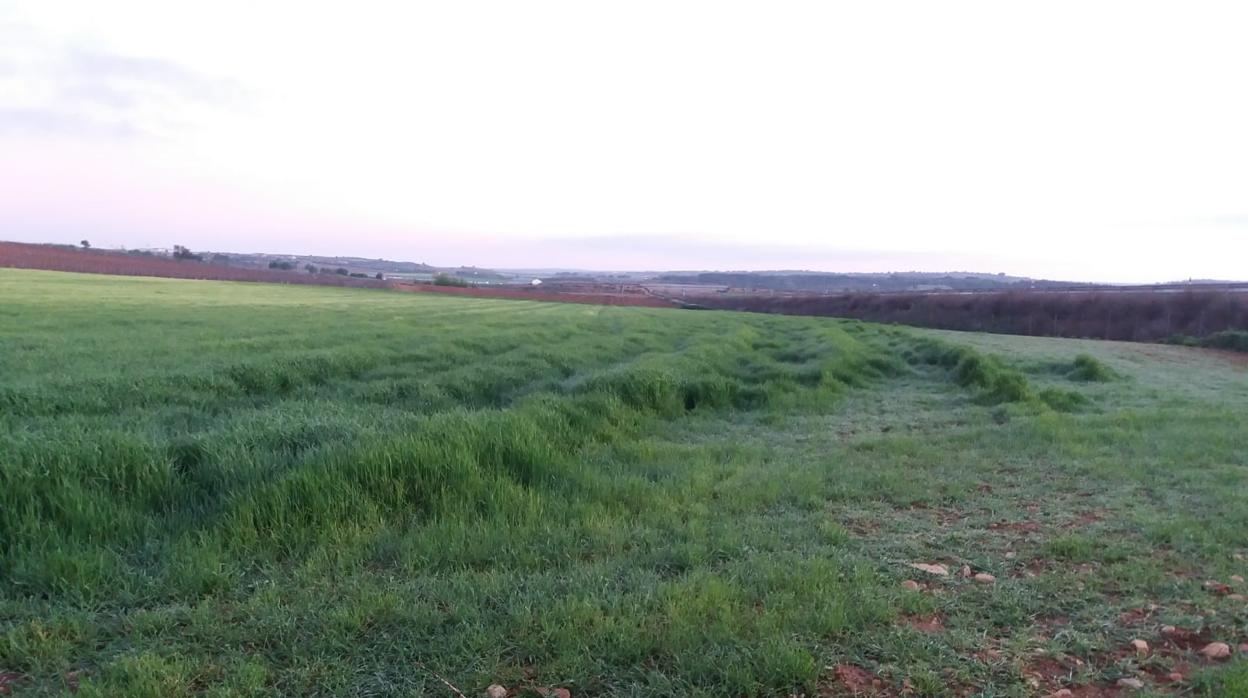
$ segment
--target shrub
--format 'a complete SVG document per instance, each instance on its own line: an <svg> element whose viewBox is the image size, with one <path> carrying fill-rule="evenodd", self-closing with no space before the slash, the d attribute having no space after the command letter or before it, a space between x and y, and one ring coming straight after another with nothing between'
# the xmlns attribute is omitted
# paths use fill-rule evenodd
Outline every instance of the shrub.
<svg viewBox="0 0 1248 698"><path fill-rule="evenodd" d="M1038 396L1041 401L1052 409L1061 412L1074 412L1088 404L1090 400L1081 394L1070 390L1052 388L1041 391Z"/></svg>
<svg viewBox="0 0 1248 698"><path fill-rule="evenodd" d="M1107 382L1115 379L1117 375L1109 368L1097 359L1087 354L1079 354L1074 360L1068 375L1072 380L1088 382Z"/></svg>
<svg viewBox="0 0 1248 698"><path fill-rule="evenodd" d="M1200 338L1188 335L1179 334L1167 338L1164 343L1183 346L1212 348L1244 352L1248 352L1248 331L1240 330L1225 330Z"/></svg>
<svg viewBox="0 0 1248 698"><path fill-rule="evenodd" d="M1200 341L1201 346L1243 352L1248 352L1248 331L1234 330L1228 330L1213 334Z"/></svg>
<svg viewBox="0 0 1248 698"><path fill-rule="evenodd" d="M962 386L979 389L979 400L987 404L994 404L1025 401L1031 397L1030 387L1026 379L1021 373L1008 369L995 359L978 354L972 350L959 348L958 353L962 355L954 369L955 380Z"/></svg>
<svg viewBox="0 0 1248 698"><path fill-rule="evenodd" d="M954 380L963 387L978 390L977 400L986 404L1027 401L1034 397L1029 383L1024 375L1018 371L1007 367L994 357L986 356L966 346L950 345L937 340L924 339L914 343L913 349L902 352L902 356L911 363L951 368Z"/></svg>

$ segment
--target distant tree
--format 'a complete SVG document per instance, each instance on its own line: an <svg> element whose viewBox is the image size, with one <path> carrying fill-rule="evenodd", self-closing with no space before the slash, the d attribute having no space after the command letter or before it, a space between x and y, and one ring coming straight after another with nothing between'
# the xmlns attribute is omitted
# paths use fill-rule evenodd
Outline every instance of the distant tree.
<svg viewBox="0 0 1248 698"><path fill-rule="evenodd" d="M335 273L339 275L348 276L349 272L347 269L339 267L339 268L335 269Z"/></svg>
<svg viewBox="0 0 1248 698"><path fill-rule="evenodd" d="M202 261L202 255L196 254L184 246L180 245L174 245L173 258L181 260Z"/></svg>
<svg viewBox="0 0 1248 698"><path fill-rule="evenodd" d="M384 276L382 272L377 272L374 278L378 280L384 280Z"/></svg>
<svg viewBox="0 0 1248 698"><path fill-rule="evenodd" d="M269 262L268 267L269 269L282 270L291 270L295 267L291 262L274 260Z"/></svg>
<svg viewBox="0 0 1248 698"><path fill-rule="evenodd" d="M467 287L471 285L468 281L444 273L440 273L434 276L433 285L444 286Z"/></svg>
<svg viewBox="0 0 1248 698"><path fill-rule="evenodd" d="M348 275L354 278L368 278L368 275L366 273L358 272L353 272Z"/></svg>
<svg viewBox="0 0 1248 698"><path fill-rule="evenodd" d="M308 263L310 264L305 264L304 270L311 274L316 274L319 270L315 265Z"/></svg>
<svg viewBox="0 0 1248 698"><path fill-rule="evenodd" d="M231 258L227 255L219 253L215 253L211 258L212 263L227 265L231 262Z"/></svg>
<svg viewBox="0 0 1248 698"><path fill-rule="evenodd" d="M83 239L80 243L81 247L85 250L86 249L90 249L91 245L89 241L85 239Z"/></svg>

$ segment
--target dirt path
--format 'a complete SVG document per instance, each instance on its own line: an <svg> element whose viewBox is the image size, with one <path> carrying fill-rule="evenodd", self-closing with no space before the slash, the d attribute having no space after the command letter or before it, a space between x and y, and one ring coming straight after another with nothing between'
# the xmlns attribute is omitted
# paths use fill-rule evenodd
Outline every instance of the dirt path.
<svg viewBox="0 0 1248 698"><path fill-rule="evenodd" d="M1219 349L1160 345L1152 344L1130 345L1132 352L1159 361L1182 364L1189 363L1194 363L1203 358L1211 358L1220 362L1227 363L1238 368L1248 370L1248 353Z"/></svg>

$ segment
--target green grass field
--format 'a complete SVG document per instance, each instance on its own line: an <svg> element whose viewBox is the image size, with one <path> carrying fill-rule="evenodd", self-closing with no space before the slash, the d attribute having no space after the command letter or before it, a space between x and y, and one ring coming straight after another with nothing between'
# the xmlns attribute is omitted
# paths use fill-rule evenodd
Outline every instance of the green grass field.
<svg viewBox="0 0 1248 698"><path fill-rule="evenodd" d="M0 694L100 696L452 696L448 682L472 697L499 683L518 696L564 687L574 696L829 696L854 694L948 696L1119 695L1248 696L1248 585L1248 369L1219 354L1193 348L920 331L829 319L489 300L346 289L109 277L0 269ZM1228 643L1232 657L1210 660L1199 651L1211 642ZM910 563L943 563L948 577L918 571ZM996 577L991 583L961 576L962 567Z"/></svg>

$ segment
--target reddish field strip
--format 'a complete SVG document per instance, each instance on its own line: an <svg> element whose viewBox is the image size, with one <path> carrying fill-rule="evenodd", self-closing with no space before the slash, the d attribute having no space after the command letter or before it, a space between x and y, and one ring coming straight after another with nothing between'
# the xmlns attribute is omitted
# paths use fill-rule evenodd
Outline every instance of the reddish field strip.
<svg viewBox="0 0 1248 698"><path fill-rule="evenodd" d="M375 288L388 288L391 284L383 280L345 277L337 274L319 274L240 268L195 261L184 261L161 257L97 250L81 250L56 246L9 242L0 242L0 266L6 267L103 274L194 279L327 285Z"/></svg>

